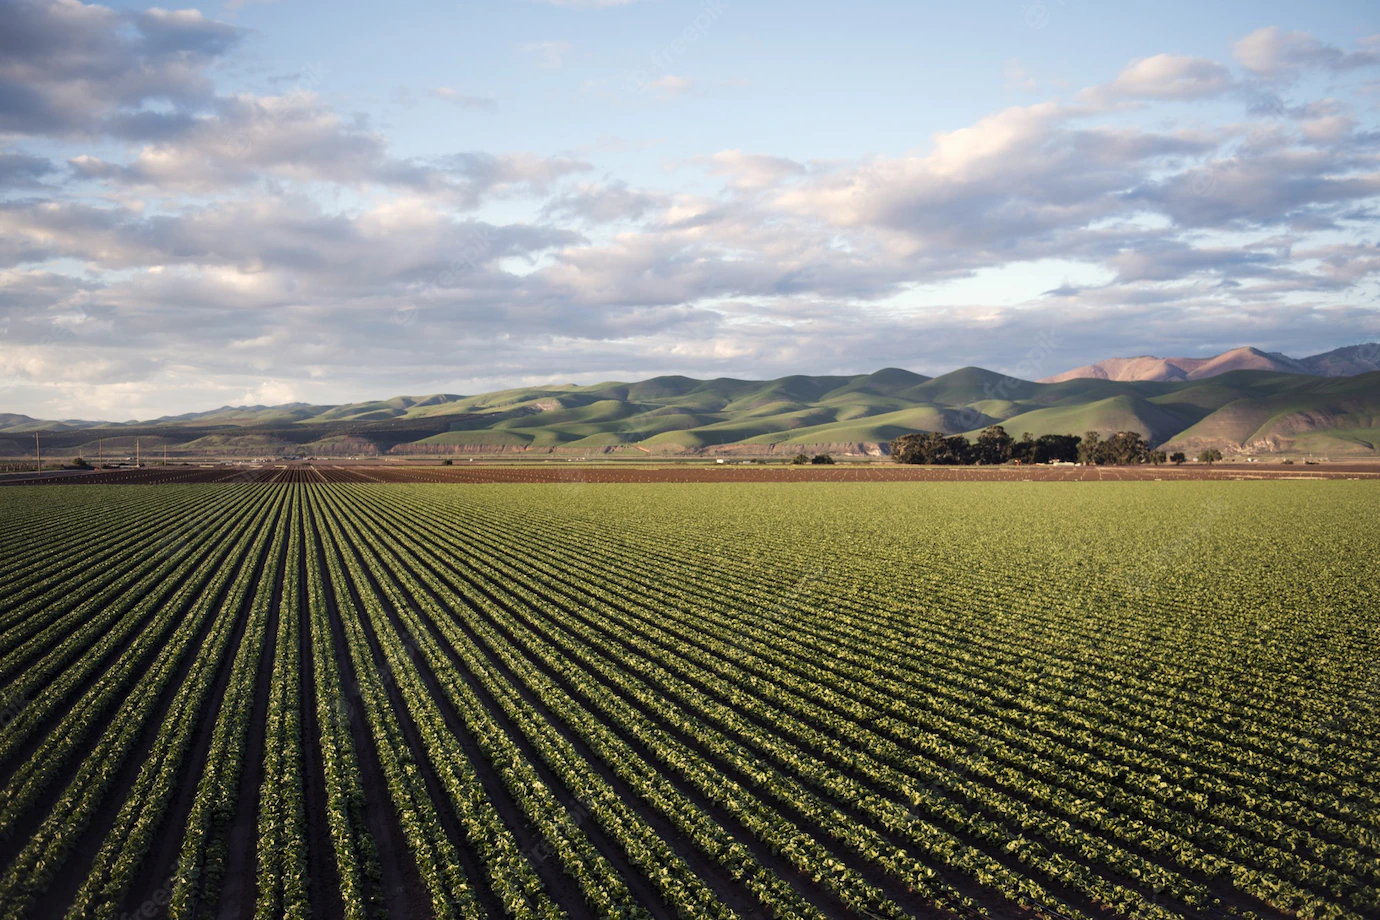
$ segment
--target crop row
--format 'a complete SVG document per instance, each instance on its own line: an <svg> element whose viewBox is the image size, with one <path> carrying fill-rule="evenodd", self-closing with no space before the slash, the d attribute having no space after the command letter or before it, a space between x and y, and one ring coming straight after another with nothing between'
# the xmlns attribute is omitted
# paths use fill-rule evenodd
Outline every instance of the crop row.
<svg viewBox="0 0 1380 920"><path fill-rule="evenodd" d="M1077 489L927 485L829 487L825 485L478 487L334 484L296 476L277 484L68 490L48 504L41 489L0 491L0 534L20 542L0 563L0 802L0 917L110 918L153 912L182 920L219 916L380 918L387 914L537 920L735 920L929 917L1350 918L1380 915L1380 793L1373 781L1380 734L1380 673L1367 663L1377 641L1374 499L1351 484L1268 484L1269 492L1202 483ZM1136 514L1148 521L1119 547L1099 544L1100 518ZM1169 525L1191 490L1200 512L1176 533ZM1246 514L1269 523L1267 536L1243 539ZM1302 539L1327 549L1326 559L1289 552ZM48 532L48 559L28 542Z"/></svg>

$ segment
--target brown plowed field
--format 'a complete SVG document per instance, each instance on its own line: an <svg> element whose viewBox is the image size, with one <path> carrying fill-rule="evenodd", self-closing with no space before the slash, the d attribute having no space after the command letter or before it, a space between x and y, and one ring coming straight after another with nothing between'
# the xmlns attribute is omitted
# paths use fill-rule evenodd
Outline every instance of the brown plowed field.
<svg viewBox="0 0 1380 920"><path fill-rule="evenodd" d="M41 478L31 475L0 480L0 485L243 483L307 484L314 483L445 483L460 484L511 483L538 484L581 483L852 482L1151 481L1274 479L1380 479L1380 463L1355 462L1305 465L1227 463L1218 465L1152 466L1069 466L931 467L876 464L864 465L837 464L832 466L652 465L495 464L469 463L453 467L431 466L300 464L276 466L110 470L75 475L69 472Z"/></svg>

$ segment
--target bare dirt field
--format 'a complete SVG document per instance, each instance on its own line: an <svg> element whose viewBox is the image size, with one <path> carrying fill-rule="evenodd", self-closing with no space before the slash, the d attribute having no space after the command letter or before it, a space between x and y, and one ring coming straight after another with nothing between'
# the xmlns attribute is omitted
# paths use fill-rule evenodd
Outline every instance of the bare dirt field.
<svg viewBox="0 0 1380 920"><path fill-rule="evenodd" d="M1154 466L973 466L939 467L887 465L773 466L668 464L664 465L578 465L561 463L497 464L476 462L453 466L425 465L300 463L253 466L177 467L18 474L0 478L0 485L65 484L69 485L211 483L438 483L469 484L502 483L711 483L734 482L855 482L1152 481L1282 479L1380 479L1380 464L1361 462L1300 465L1227 463L1214 465Z"/></svg>

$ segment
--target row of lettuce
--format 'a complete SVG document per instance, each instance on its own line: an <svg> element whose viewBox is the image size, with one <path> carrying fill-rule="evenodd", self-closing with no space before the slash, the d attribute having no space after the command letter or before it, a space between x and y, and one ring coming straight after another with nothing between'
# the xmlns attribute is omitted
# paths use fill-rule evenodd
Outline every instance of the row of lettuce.
<svg viewBox="0 0 1380 920"><path fill-rule="evenodd" d="M1018 591L954 547L941 579L899 575L884 555L822 557L763 533L758 556L724 552L703 531L670 527L635 508L552 503L530 493L409 486L385 490L299 485L116 490L103 539L82 568L53 564L90 546L90 529L72 523L74 505L25 507L0 527L7 540L51 533L47 546L1 562L0 705L14 713L0 742L0 918L35 916L59 906L68 917L119 917L158 889L170 918L252 912L256 918L383 915L389 906L389 867L417 880L434 917L652 917L997 915L1179 917L1200 915L1342 917L1380 914L1380 796L1366 767L1376 742L1359 726L1311 731L1281 721L1268 679L1255 694L1220 695L1178 680L1169 661L1088 684L1089 661L1145 661L1143 634L1180 623L1173 596L1089 632L1084 589ZM986 608L1011 628L932 629ZM898 592L907 579L936 590L917 602ZM94 856L78 848L99 827Z"/></svg>

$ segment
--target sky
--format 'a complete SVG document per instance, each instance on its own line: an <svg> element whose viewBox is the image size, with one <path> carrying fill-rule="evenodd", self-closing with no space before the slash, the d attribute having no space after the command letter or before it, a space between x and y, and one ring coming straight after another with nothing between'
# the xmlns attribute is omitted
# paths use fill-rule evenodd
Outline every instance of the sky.
<svg viewBox="0 0 1380 920"><path fill-rule="evenodd" d="M374 3L231 0L192 7L54 0L0 0L0 410L47 418L144 419L229 405L319 403L680 374L744 377L864 373L893 365L932 375L973 364L1032 380L1113 355L1205 356L1245 344L1298 357L1380 338L1380 6L1357 2L793 2L726 0L512 0Z"/></svg>

